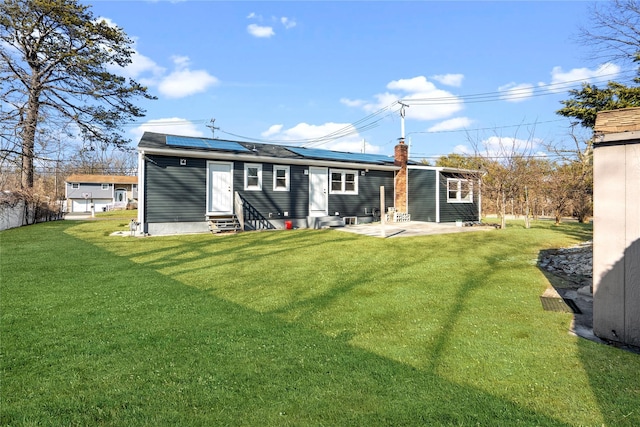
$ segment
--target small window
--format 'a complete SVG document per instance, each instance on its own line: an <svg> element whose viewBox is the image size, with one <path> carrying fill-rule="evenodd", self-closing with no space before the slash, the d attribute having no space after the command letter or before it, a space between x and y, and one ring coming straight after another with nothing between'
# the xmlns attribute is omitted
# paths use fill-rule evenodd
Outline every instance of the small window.
<svg viewBox="0 0 640 427"><path fill-rule="evenodd" d="M273 175L273 191L289 191L290 180L289 176L290 176L290 166L274 166Z"/></svg>
<svg viewBox="0 0 640 427"><path fill-rule="evenodd" d="M331 175L331 191L334 192L341 192L342 190L342 174L339 172L332 172Z"/></svg>
<svg viewBox="0 0 640 427"><path fill-rule="evenodd" d="M331 179L330 186L330 194L358 194L358 175L356 171L342 170L331 170L330 175Z"/></svg>
<svg viewBox="0 0 640 427"><path fill-rule="evenodd" d="M110 184L103 184L105 183L101 184L101 189L104 190L108 190L110 186Z"/></svg>
<svg viewBox="0 0 640 427"><path fill-rule="evenodd" d="M356 191L356 178L354 177L358 176L354 173L345 173L344 178L344 186L345 184L344 190L345 192L352 193Z"/></svg>
<svg viewBox="0 0 640 427"><path fill-rule="evenodd" d="M135 190L137 189L137 184L132 184L132 189Z"/></svg>
<svg viewBox="0 0 640 427"><path fill-rule="evenodd" d="M73 189L79 189L80 185L79 183L73 183L71 184L72 188Z"/></svg>
<svg viewBox="0 0 640 427"><path fill-rule="evenodd" d="M464 179L447 179L447 202L452 203L473 203L473 185L472 181Z"/></svg>
<svg viewBox="0 0 640 427"><path fill-rule="evenodd" d="M262 165L258 164L245 164L245 190L253 190L260 191L262 188Z"/></svg>

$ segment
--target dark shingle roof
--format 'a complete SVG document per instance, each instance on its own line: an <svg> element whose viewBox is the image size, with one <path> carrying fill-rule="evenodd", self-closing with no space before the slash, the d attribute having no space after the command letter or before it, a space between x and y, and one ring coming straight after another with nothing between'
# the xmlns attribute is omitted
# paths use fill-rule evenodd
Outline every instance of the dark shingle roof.
<svg viewBox="0 0 640 427"><path fill-rule="evenodd" d="M319 149L307 149L300 147L272 144L225 140L205 138L176 136L149 132L145 132L137 146L142 149L149 148L191 150L228 153L233 152L240 154L254 154L258 156L285 159L307 159L336 161L367 164L386 164L393 165L394 161L393 157L378 155L342 152Z"/></svg>

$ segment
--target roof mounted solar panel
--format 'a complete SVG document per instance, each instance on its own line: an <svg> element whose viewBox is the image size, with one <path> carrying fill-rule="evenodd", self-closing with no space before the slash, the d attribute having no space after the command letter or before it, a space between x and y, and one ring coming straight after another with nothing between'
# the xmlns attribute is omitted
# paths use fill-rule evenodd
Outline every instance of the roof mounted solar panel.
<svg viewBox="0 0 640 427"><path fill-rule="evenodd" d="M362 163L379 164L393 163L394 159L388 156L360 153L353 153L341 152L319 149L313 149L298 147L288 147L286 148L294 153L307 158L311 158L327 160L331 160Z"/></svg>
<svg viewBox="0 0 640 427"><path fill-rule="evenodd" d="M198 138L178 136L170 135L166 135L166 144L170 146L217 150L230 151L251 151L236 142L212 139Z"/></svg>

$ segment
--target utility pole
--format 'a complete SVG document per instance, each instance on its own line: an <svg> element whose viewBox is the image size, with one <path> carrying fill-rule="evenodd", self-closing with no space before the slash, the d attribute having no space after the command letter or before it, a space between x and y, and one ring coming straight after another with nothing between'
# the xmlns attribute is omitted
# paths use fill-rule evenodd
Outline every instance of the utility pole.
<svg viewBox="0 0 640 427"><path fill-rule="evenodd" d="M213 117L210 121L210 124L206 125L207 127L211 129L212 135L212 139L215 139L215 130L218 130L219 128L220 127L216 127L215 124L216 119L214 118Z"/></svg>
<svg viewBox="0 0 640 427"><path fill-rule="evenodd" d="M404 120L405 116L405 108L409 107L410 106L400 101L397 102L401 105L400 113L401 119L401 139L404 143L405 135L405 124Z"/></svg>

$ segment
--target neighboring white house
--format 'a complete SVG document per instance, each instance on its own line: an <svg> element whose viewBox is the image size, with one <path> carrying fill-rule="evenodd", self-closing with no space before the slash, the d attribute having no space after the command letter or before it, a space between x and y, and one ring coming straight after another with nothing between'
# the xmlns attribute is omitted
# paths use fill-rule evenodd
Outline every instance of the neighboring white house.
<svg viewBox="0 0 640 427"><path fill-rule="evenodd" d="M594 215L593 292L594 296L593 319L594 333L601 338L640 347L640 107L598 113L595 128L594 161Z"/></svg>
<svg viewBox="0 0 640 427"><path fill-rule="evenodd" d="M92 204L96 212L117 209L125 209L137 203L138 195L138 177L132 176L95 175L75 174L70 176L66 179L65 194L67 200L66 205L67 212L91 212Z"/></svg>

